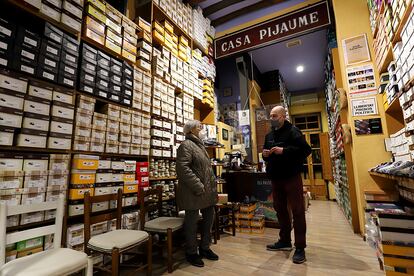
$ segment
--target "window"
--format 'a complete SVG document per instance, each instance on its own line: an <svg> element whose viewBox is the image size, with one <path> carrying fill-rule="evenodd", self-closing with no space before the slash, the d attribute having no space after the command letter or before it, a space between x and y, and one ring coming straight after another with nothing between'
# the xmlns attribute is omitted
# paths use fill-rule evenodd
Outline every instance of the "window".
<svg viewBox="0 0 414 276"><path fill-rule="evenodd" d="M293 116L293 124L297 127L302 131L320 131L321 127L320 114L307 114L303 115Z"/></svg>

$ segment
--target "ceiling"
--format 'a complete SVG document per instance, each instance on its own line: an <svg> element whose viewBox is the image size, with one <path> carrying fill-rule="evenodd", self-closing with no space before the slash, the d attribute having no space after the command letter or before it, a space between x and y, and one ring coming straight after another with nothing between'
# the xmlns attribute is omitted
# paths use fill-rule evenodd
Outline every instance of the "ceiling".
<svg viewBox="0 0 414 276"><path fill-rule="evenodd" d="M323 30L301 36L301 37L278 43L250 52L253 60L261 73L275 70L279 70L287 86L288 91L293 92L319 92L324 86L324 64L327 53L327 43L326 30ZM286 43L300 38L302 44L291 48L287 48ZM301 73L296 72L296 68L299 64L304 66L304 71Z"/></svg>
<svg viewBox="0 0 414 276"><path fill-rule="evenodd" d="M316 32L304 35L299 38L303 44L290 48L286 48L286 41L265 47L251 52L253 60L261 73L275 70L279 70L290 92L309 92L320 91L324 86L324 63L327 53L327 43L326 30L321 30ZM306 1L307 0L184 0L193 6L198 6L203 9L204 16L208 17L212 21L212 25L216 27L216 32L221 32L245 23L288 8ZM300 73L295 72L298 65L304 65L304 72Z"/></svg>

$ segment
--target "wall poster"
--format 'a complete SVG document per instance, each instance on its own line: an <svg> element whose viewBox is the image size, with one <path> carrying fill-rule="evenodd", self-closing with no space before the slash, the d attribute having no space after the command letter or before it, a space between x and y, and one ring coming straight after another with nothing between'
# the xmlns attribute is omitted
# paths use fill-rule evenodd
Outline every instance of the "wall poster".
<svg viewBox="0 0 414 276"><path fill-rule="evenodd" d="M342 41L343 47L344 52L345 62L347 66L350 65L369 61L371 60L370 55L369 49L367 41L366 34L362 34L357 36L345 39Z"/></svg>
<svg viewBox="0 0 414 276"><path fill-rule="evenodd" d="M377 91L375 83L374 69L372 63L367 65L351 67L347 68L347 79L349 90L349 95L351 98L360 97L372 96L377 94Z"/></svg>
<svg viewBox="0 0 414 276"><path fill-rule="evenodd" d="M356 99L351 99L352 112L352 116L363 116L374 115L378 114L377 107L377 102L376 97L368 97L370 98Z"/></svg>

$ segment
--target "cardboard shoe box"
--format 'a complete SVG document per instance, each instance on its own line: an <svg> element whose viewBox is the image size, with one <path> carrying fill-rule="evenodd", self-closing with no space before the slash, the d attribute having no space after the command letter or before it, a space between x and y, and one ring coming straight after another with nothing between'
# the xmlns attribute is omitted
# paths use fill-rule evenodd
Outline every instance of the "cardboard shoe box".
<svg viewBox="0 0 414 276"><path fill-rule="evenodd" d="M61 102L53 101L53 104L51 110L51 115L55 117L71 120L75 119L74 118L74 105L62 103Z"/></svg>
<svg viewBox="0 0 414 276"><path fill-rule="evenodd" d="M95 170L98 168L99 160L99 156L90 155L76 154L78 155L74 155L72 162L72 168L76 170Z"/></svg>
<svg viewBox="0 0 414 276"><path fill-rule="evenodd" d="M95 152L99 152L103 153L105 148L105 139L98 139L92 138L90 142L90 151Z"/></svg>
<svg viewBox="0 0 414 276"><path fill-rule="evenodd" d="M22 124L23 112L18 110L2 107L0 107L0 126L19 128L20 128Z"/></svg>
<svg viewBox="0 0 414 276"><path fill-rule="evenodd" d="M17 146L26 147L46 148L47 136L47 132L37 131L39 130L22 129L20 133L17 136Z"/></svg>
<svg viewBox="0 0 414 276"><path fill-rule="evenodd" d="M23 94L18 93L14 95L6 94L1 93L1 90L0 93L0 106L11 108L18 110L23 110L24 103L24 99Z"/></svg>
<svg viewBox="0 0 414 276"><path fill-rule="evenodd" d="M73 150L84 151L89 151L90 147L90 137L76 136L74 138L73 146Z"/></svg>
<svg viewBox="0 0 414 276"><path fill-rule="evenodd" d="M0 145L5 146L11 146L13 145L14 135L15 130L13 128L1 127L0 128Z"/></svg>
<svg viewBox="0 0 414 276"><path fill-rule="evenodd" d="M71 150L71 145L72 139L71 135L56 133L50 133L50 135L48 139L48 148L57 149Z"/></svg>
<svg viewBox="0 0 414 276"><path fill-rule="evenodd" d="M91 137L91 136L92 128L91 130L90 125L85 125L81 123L77 123L76 127L75 128L75 136Z"/></svg>

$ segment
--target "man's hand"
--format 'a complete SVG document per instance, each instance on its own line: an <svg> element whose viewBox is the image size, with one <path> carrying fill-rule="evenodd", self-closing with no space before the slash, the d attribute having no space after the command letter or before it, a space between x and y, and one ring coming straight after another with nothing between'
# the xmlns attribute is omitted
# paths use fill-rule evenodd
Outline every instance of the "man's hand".
<svg viewBox="0 0 414 276"><path fill-rule="evenodd" d="M283 148L281 147L276 146L272 148L271 147L270 154L275 153L273 154L279 155L283 154Z"/></svg>
<svg viewBox="0 0 414 276"><path fill-rule="evenodd" d="M263 158L264 157L268 157L270 154L270 150L266 149L264 149L262 153Z"/></svg>

